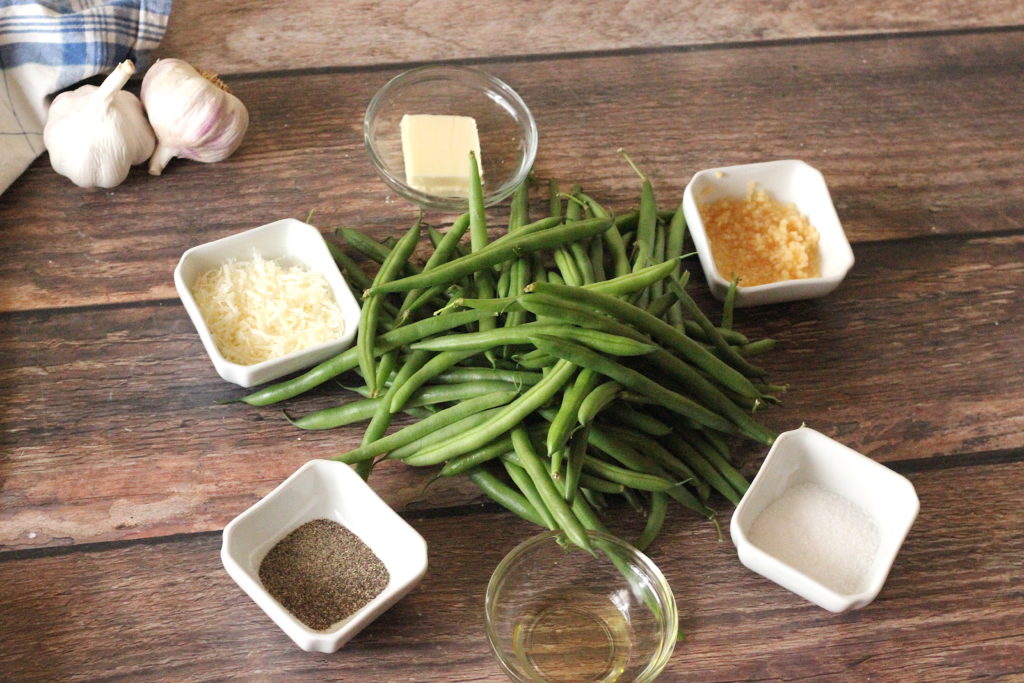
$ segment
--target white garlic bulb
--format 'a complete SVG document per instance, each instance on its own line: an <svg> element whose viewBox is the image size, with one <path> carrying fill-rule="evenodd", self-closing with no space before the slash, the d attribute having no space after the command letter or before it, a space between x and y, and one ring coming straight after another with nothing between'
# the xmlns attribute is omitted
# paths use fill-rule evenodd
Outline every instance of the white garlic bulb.
<svg viewBox="0 0 1024 683"><path fill-rule="evenodd" d="M158 140L156 149L150 161L149 173L159 175L172 157L178 157L205 162L218 162L230 156L240 145L248 126L248 113L243 103L227 90L226 86L215 76L207 76L183 60L170 58L158 60L149 70L142 83L141 99Z"/></svg>
<svg viewBox="0 0 1024 683"><path fill-rule="evenodd" d="M139 100L135 95L122 89L136 69L131 61L123 61L99 86L87 85L60 94L51 103L43 135L53 169L82 187L113 187L124 181L132 165L143 163L154 151L156 140Z"/></svg>

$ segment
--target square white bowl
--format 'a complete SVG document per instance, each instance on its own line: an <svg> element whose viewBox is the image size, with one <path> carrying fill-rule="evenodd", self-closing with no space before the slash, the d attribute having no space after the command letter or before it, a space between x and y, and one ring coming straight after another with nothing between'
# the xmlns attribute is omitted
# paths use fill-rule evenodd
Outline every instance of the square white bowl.
<svg viewBox="0 0 1024 683"><path fill-rule="evenodd" d="M682 203L683 211L709 287L715 297L723 301L731 281L717 269L698 204L710 203L726 197L742 198L748 195L751 183L764 190L781 203L793 203L817 230L820 236L819 249L821 276L737 288L735 306L741 307L783 302L825 296L838 287L854 263L853 253L839 220L823 175L807 163L797 160L782 160L708 169L696 173L685 189Z"/></svg>
<svg viewBox="0 0 1024 683"><path fill-rule="evenodd" d="M356 334L360 315L359 305L332 257L320 233L315 227L294 219L285 219L191 248L183 254L174 272L176 289L218 374L226 380L244 387L250 387L274 380L332 357L352 344ZM345 328L338 338L282 356L251 365L242 365L227 360L219 350L191 292L191 286L200 275L230 259L243 261L252 259L255 251L265 260L278 260L288 266L301 265L324 276L328 283L341 310Z"/></svg>
<svg viewBox="0 0 1024 683"><path fill-rule="evenodd" d="M730 526L731 536L741 562L753 571L829 611L839 613L863 607L875 599L883 586L898 552L918 513L919 501L913 486L905 477L813 429L803 427L778 435L755 478L734 512ZM813 483L846 499L861 509L875 524L879 533L879 547L869 568L863 590L850 594L838 592L787 564L751 542L748 532L762 512L792 487L805 483Z"/></svg>
<svg viewBox="0 0 1024 683"><path fill-rule="evenodd" d="M336 461L314 460L305 464L265 497L229 523L223 531L221 558L227 572L258 606L303 650L328 653L336 651L355 635L409 592L420 582L427 569L427 546L423 538L381 499L350 466ZM383 563L389 572L389 582L382 592L354 614L322 631L313 630L301 622L268 593L259 579L259 566L266 554L281 540L300 525L316 519L330 519L340 524L360 538Z"/></svg>

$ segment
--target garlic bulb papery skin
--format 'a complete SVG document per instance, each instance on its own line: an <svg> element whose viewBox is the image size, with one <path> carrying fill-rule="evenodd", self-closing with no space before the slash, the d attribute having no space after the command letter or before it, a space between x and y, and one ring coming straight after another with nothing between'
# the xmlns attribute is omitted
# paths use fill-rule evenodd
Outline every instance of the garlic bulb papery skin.
<svg viewBox="0 0 1024 683"><path fill-rule="evenodd" d="M159 142L149 164L149 173L159 176L171 158L178 157L209 163L220 161L230 156L240 145L248 126L249 117L246 106L214 76L208 77L183 60L170 58L159 60L150 68L143 80L141 91L141 99Z"/></svg>
<svg viewBox="0 0 1024 683"><path fill-rule="evenodd" d="M59 94L51 103L43 133L44 142L53 169L81 187L113 188L125 180L132 165L143 163L150 157L156 146L155 135L145 116L141 102L135 95L122 89L135 71L132 61L123 61L99 86L87 85Z"/></svg>

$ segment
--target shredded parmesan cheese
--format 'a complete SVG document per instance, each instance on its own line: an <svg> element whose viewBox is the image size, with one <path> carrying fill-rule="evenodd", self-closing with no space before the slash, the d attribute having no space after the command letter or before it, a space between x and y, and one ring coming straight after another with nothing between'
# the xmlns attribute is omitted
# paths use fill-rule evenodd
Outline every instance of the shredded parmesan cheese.
<svg viewBox="0 0 1024 683"><path fill-rule="evenodd" d="M724 198L700 207L701 212L717 269L727 280L738 276L741 286L751 286L787 280L821 276L818 250L819 234L810 222L791 204L780 203L763 190L752 186L746 198Z"/></svg>
<svg viewBox="0 0 1024 683"><path fill-rule="evenodd" d="M344 332L344 322L341 311L325 278L301 266L285 266L274 260L266 260L256 253L250 261L229 260L220 266L199 276L192 287L192 294L220 352L229 361L243 365L250 365L281 356L336 338Z"/></svg>

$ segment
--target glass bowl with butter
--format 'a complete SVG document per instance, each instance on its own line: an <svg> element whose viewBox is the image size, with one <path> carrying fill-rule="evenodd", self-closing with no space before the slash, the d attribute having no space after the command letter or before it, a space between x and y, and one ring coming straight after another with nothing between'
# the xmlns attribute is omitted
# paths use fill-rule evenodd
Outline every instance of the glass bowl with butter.
<svg viewBox="0 0 1024 683"><path fill-rule="evenodd" d="M476 154L482 179L485 205L492 205L509 196L528 174L536 156L538 135L535 120L522 98L509 86L494 76L473 68L451 65L417 67L393 78L376 93L369 103L364 120L364 140L371 160L383 180L401 196L425 208L448 212L460 212L466 210L469 182L469 151Z"/></svg>

